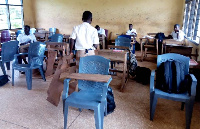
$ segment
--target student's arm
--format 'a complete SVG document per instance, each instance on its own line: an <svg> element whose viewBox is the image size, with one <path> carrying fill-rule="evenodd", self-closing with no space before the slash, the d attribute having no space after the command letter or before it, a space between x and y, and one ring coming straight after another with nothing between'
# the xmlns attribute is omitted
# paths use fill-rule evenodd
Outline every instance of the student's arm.
<svg viewBox="0 0 200 129"><path fill-rule="evenodd" d="M97 50L99 43L99 39L98 35L97 30L95 30L92 37L93 37L93 45Z"/></svg>
<svg viewBox="0 0 200 129"><path fill-rule="evenodd" d="M70 37L71 38L70 41L70 54L72 54L72 50L74 46L76 37L76 31L75 30L76 28L74 26L72 33Z"/></svg>
<svg viewBox="0 0 200 129"><path fill-rule="evenodd" d="M70 54L72 54L72 50L74 45L75 40L74 39L70 39Z"/></svg>

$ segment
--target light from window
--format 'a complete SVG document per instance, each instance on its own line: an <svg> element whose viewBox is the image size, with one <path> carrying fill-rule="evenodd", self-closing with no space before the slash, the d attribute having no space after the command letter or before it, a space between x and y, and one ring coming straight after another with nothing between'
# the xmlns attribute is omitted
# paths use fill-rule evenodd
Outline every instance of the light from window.
<svg viewBox="0 0 200 129"><path fill-rule="evenodd" d="M8 19L8 15L6 14L8 14L7 10L7 6L5 5L0 5L0 29L9 29L9 27L8 22L9 24Z"/></svg>
<svg viewBox="0 0 200 129"><path fill-rule="evenodd" d="M10 15L11 29L20 28L22 28L22 21L23 23L22 16L22 11L21 6L11 6L9 7Z"/></svg>
<svg viewBox="0 0 200 129"><path fill-rule="evenodd" d="M0 30L5 29L11 29L22 28L23 24L23 9L22 0L0 0Z"/></svg>
<svg viewBox="0 0 200 129"><path fill-rule="evenodd" d="M21 3L22 5L21 0L8 0L8 4L19 5L21 5Z"/></svg>
<svg viewBox="0 0 200 129"><path fill-rule="evenodd" d="M6 1L4 0L0 0L0 4L6 4Z"/></svg>

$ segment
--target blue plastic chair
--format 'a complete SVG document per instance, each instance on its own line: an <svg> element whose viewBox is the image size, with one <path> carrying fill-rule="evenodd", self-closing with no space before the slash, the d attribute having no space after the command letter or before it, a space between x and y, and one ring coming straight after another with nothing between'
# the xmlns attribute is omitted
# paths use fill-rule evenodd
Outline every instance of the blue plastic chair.
<svg viewBox="0 0 200 129"><path fill-rule="evenodd" d="M154 84L155 70L152 70L150 80L150 120L153 120L154 115L157 101L158 98L162 98L171 100L178 101L182 102L182 108L181 106L182 110L184 106L183 103L185 103L186 113L186 129L189 129L190 127L191 120L192 116L194 101L196 93L196 89L197 81L194 75L193 74L189 74L189 58L179 54L171 53L167 53L169 54L158 55L157 62L157 68L160 66L162 62L170 61L174 61L173 60L181 62L181 64L185 66L184 76L185 75L190 75L191 79L192 79L191 90L191 96L187 93L178 94L165 92L161 90L154 87Z"/></svg>
<svg viewBox="0 0 200 129"><path fill-rule="evenodd" d="M18 35L24 33L24 30L18 30L16 33L16 37L17 39Z"/></svg>
<svg viewBox="0 0 200 129"><path fill-rule="evenodd" d="M123 38L121 37L127 38L131 40L131 36L129 35L119 35L118 38Z"/></svg>
<svg viewBox="0 0 200 129"><path fill-rule="evenodd" d="M112 79L111 77L110 79L107 83L95 82L90 81L78 80L78 86L80 90L79 92L73 92L72 94L68 96L69 84L70 79L65 79L64 82L64 88L62 96L63 101L64 105L64 129L66 129L67 125L68 107L70 106L75 107L81 109L90 109L94 110L94 114L95 120L96 129L103 129L103 126L104 112L106 116L107 114L107 100L106 98L108 86ZM93 55L95 56L89 56L80 58L79 69L79 73L94 74L99 74L108 75L109 69L109 62L111 61L101 56L97 56Z"/></svg>
<svg viewBox="0 0 200 129"><path fill-rule="evenodd" d="M53 34L50 39L50 42L63 42L63 35L61 34Z"/></svg>
<svg viewBox="0 0 200 129"><path fill-rule="evenodd" d="M45 43L41 42L33 42L35 43L31 43L29 48L28 53L24 53L16 54L14 57L14 61L12 65L12 84L14 87L14 70L24 71L25 72L27 85L28 90L31 90L32 88L32 70L35 69L39 69L41 75L44 81L46 81L45 76L43 70L43 60L45 56L44 55L45 50L46 46ZM28 55L28 64L18 64L18 59L17 57L22 55Z"/></svg>
<svg viewBox="0 0 200 129"><path fill-rule="evenodd" d="M56 32L57 28L49 28L49 34L50 32L49 37L50 37L55 34L56 34Z"/></svg>
<svg viewBox="0 0 200 129"><path fill-rule="evenodd" d="M10 41L2 43L1 56L0 62L1 68L3 72L4 75L6 75L5 66L4 68L4 63L6 63L7 69L8 70L10 70L10 61L13 61L14 57L14 55L18 53L18 46L19 42L17 41Z"/></svg>

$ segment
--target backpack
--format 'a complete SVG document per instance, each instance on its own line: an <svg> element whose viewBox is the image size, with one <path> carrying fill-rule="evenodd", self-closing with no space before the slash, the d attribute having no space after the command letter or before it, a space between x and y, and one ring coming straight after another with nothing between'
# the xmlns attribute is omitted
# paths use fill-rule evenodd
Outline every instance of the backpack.
<svg viewBox="0 0 200 129"><path fill-rule="evenodd" d="M9 81L8 76L9 75L1 75L0 78L0 87L3 86Z"/></svg>
<svg viewBox="0 0 200 129"><path fill-rule="evenodd" d="M185 68L183 64L177 61L167 61L162 63L161 64L158 68L156 72L156 88L157 88L165 92L172 93L183 93L187 91L189 91L189 95L190 94L191 86L192 81L190 76L188 75L185 76L184 74L184 70Z"/></svg>
<svg viewBox="0 0 200 129"><path fill-rule="evenodd" d="M161 53L163 41L165 38L165 37L164 33L160 33L162 32L158 33L157 33L155 37L157 40L158 38L158 53L161 54L163 53ZM155 43L156 45L156 41L155 39Z"/></svg>
<svg viewBox="0 0 200 129"><path fill-rule="evenodd" d="M107 97L107 114L109 114L113 112L116 106L115 104L113 92L112 88L108 86Z"/></svg>
<svg viewBox="0 0 200 129"><path fill-rule="evenodd" d="M151 71L149 68L137 66L135 72L136 75L135 80L138 82L144 84L142 85L146 85L150 83L150 79Z"/></svg>
<svg viewBox="0 0 200 129"><path fill-rule="evenodd" d="M136 72L135 73L137 65L137 60L135 56L135 54L131 53L130 57L131 56L130 62L129 73L132 77L134 77Z"/></svg>

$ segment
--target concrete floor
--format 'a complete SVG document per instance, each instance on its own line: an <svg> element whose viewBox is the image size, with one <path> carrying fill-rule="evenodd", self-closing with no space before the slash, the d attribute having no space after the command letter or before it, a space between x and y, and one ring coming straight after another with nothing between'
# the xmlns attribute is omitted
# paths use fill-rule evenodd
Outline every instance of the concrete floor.
<svg viewBox="0 0 200 129"><path fill-rule="evenodd" d="M63 129L63 115L62 102L59 103L58 107L56 107L47 101L46 102L47 94L47 90L52 78L53 77L47 77L47 81L45 83L41 78L41 76L37 76L33 77L33 85L32 90L27 90L25 75L20 74L17 72L15 72L15 84L14 88L11 84L11 81L3 87L0 87L0 129ZM154 122L149 120L149 85L143 85L139 83L132 79L129 79L128 83L123 93L119 91L121 81L119 75L118 77L114 76L110 86L113 88L116 105L115 111L104 118L104 129L185 129L185 111L180 111L181 103L168 100L160 99L158 101L154 118ZM88 110L84 110L81 112L74 108L70 108L68 118L68 129L95 129L94 115L93 111ZM200 103L196 102L194 106L192 121L191 125L191 129L200 129ZM140 59L138 57L138 65L154 69L156 68L155 58L152 58L151 60L140 62ZM11 71L7 71L8 75L12 76L11 75ZM137 54L139 57L139 51Z"/></svg>

